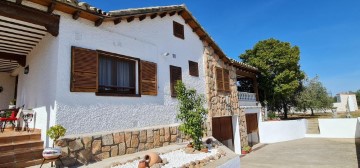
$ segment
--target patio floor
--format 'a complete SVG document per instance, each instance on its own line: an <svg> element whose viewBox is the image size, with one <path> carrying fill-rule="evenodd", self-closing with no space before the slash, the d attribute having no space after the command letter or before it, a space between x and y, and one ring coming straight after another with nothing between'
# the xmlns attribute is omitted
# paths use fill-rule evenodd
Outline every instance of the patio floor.
<svg viewBox="0 0 360 168"><path fill-rule="evenodd" d="M287 167L298 168L302 167L331 168L336 168L340 167L353 168L359 167L360 156L360 139L334 139L312 138L306 138L297 140L278 143L270 144L261 147L257 150L241 158L241 168L278 168Z"/></svg>

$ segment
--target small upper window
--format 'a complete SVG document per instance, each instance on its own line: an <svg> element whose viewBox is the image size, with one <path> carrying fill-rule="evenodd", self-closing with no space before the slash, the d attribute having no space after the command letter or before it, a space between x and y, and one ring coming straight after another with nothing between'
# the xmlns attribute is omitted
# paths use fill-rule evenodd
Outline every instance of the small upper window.
<svg viewBox="0 0 360 168"><path fill-rule="evenodd" d="M179 38L184 39L184 25L181 24L177 22L173 21L173 30L174 36L178 37Z"/></svg>
<svg viewBox="0 0 360 168"><path fill-rule="evenodd" d="M191 76L195 76L198 77L199 75L198 67L198 63L197 62L189 61L189 73Z"/></svg>

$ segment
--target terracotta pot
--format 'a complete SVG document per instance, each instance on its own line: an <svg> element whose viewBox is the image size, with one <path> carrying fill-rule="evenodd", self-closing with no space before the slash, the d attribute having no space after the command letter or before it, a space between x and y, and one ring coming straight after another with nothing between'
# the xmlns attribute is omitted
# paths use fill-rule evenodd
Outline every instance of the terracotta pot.
<svg viewBox="0 0 360 168"><path fill-rule="evenodd" d="M247 151L243 150L240 152L244 155L248 153Z"/></svg>
<svg viewBox="0 0 360 168"><path fill-rule="evenodd" d="M188 149L189 148L193 148L193 144L192 143L188 143L190 144L187 144Z"/></svg>
<svg viewBox="0 0 360 168"><path fill-rule="evenodd" d="M162 160L158 154L154 152L151 152L147 154L144 159L148 162L148 166L150 167L157 163L161 163L162 161Z"/></svg>
<svg viewBox="0 0 360 168"><path fill-rule="evenodd" d="M54 159L58 158L61 154L61 149L59 148L45 148L42 153L43 158L48 159Z"/></svg>
<svg viewBox="0 0 360 168"><path fill-rule="evenodd" d="M139 160L138 168L147 168L148 166L147 167L147 162L145 160L141 160L140 162Z"/></svg>
<svg viewBox="0 0 360 168"><path fill-rule="evenodd" d="M206 153L208 153L208 148L203 148L199 151Z"/></svg>

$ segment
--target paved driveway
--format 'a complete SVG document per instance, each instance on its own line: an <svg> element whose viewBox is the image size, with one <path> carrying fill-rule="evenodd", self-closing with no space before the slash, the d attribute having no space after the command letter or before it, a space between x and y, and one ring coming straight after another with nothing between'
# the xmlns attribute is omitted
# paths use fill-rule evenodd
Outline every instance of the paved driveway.
<svg viewBox="0 0 360 168"><path fill-rule="evenodd" d="M305 138L303 139L271 144L266 145L251 153L241 158L241 168L295 168L307 168L311 167L322 168L355 168L359 167L360 155L360 139L333 139L311 138Z"/></svg>

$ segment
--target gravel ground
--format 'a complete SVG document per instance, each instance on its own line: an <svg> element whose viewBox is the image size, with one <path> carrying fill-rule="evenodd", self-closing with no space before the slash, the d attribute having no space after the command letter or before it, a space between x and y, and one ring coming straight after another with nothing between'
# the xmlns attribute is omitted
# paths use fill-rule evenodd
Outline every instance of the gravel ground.
<svg viewBox="0 0 360 168"><path fill-rule="evenodd" d="M189 154L185 153L182 149L178 150L167 153L161 155L159 156L163 159L166 158L169 163L161 167L164 168L168 168L179 167L184 164L189 163L192 161L205 159L206 157L210 156L214 156L216 155L218 151L217 149L213 149L207 153L202 152L195 154ZM135 160L135 161L124 164L124 165L112 167L115 168L135 168L137 167L140 160Z"/></svg>

